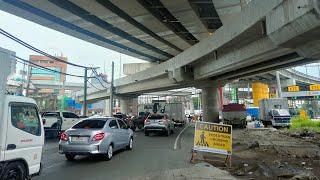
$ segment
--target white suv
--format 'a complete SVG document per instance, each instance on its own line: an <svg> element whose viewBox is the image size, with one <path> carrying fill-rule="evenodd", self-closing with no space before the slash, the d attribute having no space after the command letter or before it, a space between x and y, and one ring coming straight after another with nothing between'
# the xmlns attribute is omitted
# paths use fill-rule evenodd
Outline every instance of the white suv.
<svg viewBox="0 0 320 180"><path fill-rule="evenodd" d="M44 112L42 115L42 117L45 129L47 130L48 129L54 130L63 131L70 128L71 127L79 121L82 119L79 116L72 112L62 111L63 112L59 111L57 112Z"/></svg>

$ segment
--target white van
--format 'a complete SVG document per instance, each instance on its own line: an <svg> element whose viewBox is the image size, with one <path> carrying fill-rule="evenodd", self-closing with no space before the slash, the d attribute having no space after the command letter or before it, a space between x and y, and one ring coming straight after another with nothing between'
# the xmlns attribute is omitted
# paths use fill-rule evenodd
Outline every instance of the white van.
<svg viewBox="0 0 320 180"><path fill-rule="evenodd" d="M33 99L19 96L5 95L3 100L1 102L2 108L0 104L0 125L1 129L0 134L0 179L25 179L33 175L39 174L41 169L41 161L44 142L44 133L42 121L38 111L38 107Z"/></svg>

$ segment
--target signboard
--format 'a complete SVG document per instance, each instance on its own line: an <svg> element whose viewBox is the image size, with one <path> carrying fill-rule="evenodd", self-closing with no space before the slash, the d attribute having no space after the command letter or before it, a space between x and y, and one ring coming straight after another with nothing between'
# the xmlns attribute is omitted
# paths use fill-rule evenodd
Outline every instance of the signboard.
<svg viewBox="0 0 320 180"><path fill-rule="evenodd" d="M300 90L299 87L300 86L288 86L288 92L298 92Z"/></svg>
<svg viewBox="0 0 320 180"><path fill-rule="evenodd" d="M320 96L320 91L301 91L297 92L282 92L282 96L283 98L290 97L307 97Z"/></svg>
<svg viewBox="0 0 320 180"><path fill-rule="evenodd" d="M320 84L314 84L309 86L311 92L312 91L319 91L320 89Z"/></svg>
<svg viewBox="0 0 320 180"><path fill-rule="evenodd" d="M230 125L219 124L206 122L201 122L197 121L195 127L194 147L194 151L195 150L214 153L227 155L231 155L232 153L232 126Z"/></svg>

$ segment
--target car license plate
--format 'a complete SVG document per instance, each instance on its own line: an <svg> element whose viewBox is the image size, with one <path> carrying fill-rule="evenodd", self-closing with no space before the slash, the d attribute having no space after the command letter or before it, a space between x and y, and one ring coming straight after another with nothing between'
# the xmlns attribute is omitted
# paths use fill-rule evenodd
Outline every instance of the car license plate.
<svg viewBox="0 0 320 180"><path fill-rule="evenodd" d="M83 143L88 142L88 137L73 137L71 138L72 142L79 142Z"/></svg>

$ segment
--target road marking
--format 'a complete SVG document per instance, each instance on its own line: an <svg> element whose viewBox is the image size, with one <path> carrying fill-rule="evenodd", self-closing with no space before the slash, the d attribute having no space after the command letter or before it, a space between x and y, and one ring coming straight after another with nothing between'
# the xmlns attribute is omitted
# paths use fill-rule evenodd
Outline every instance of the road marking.
<svg viewBox="0 0 320 180"><path fill-rule="evenodd" d="M180 132L176 138L174 145L174 150L178 149L177 148L177 144L180 136L187 128L191 126L191 123L189 123L184 129L180 131Z"/></svg>

